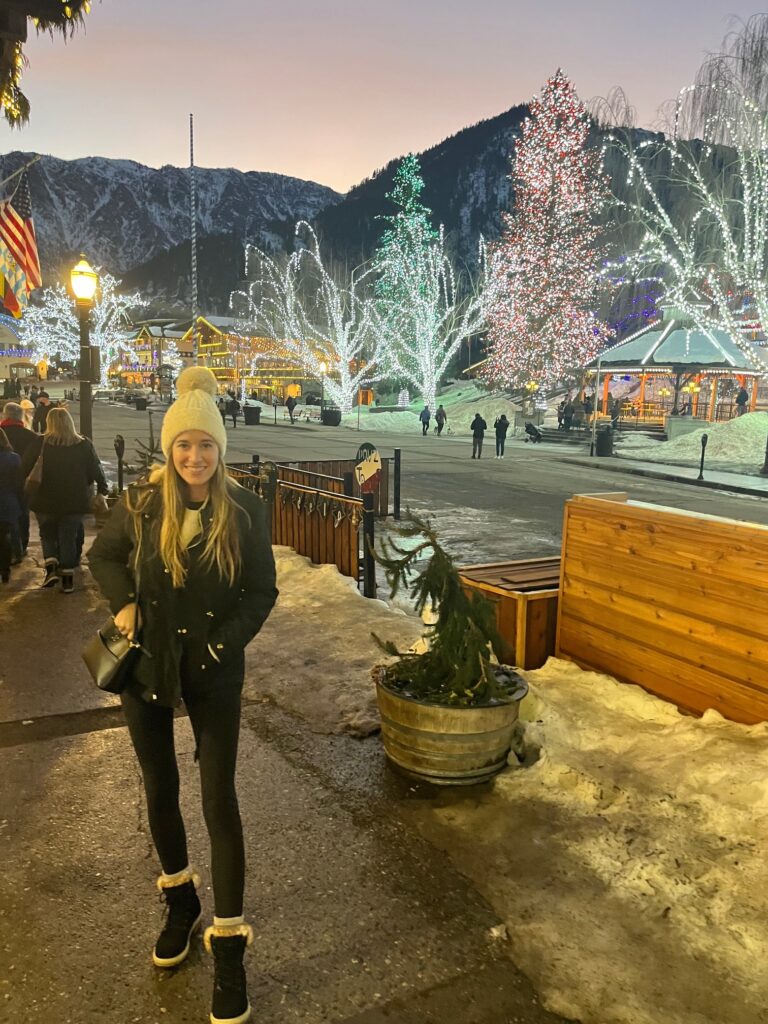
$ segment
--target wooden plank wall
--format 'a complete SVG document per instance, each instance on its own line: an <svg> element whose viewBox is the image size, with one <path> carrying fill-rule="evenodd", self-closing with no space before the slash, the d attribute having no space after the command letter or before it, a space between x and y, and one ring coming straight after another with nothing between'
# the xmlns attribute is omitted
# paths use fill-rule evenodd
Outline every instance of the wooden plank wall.
<svg viewBox="0 0 768 1024"><path fill-rule="evenodd" d="M751 724L768 718L768 528L644 504L579 495L566 503L557 643L557 655L639 686L694 713L713 707L729 719Z"/></svg>
<svg viewBox="0 0 768 1024"><path fill-rule="evenodd" d="M331 476L282 464L277 464L278 478L287 483L291 483L314 488L338 494L344 494L344 481L342 477Z"/></svg>
<svg viewBox="0 0 768 1024"><path fill-rule="evenodd" d="M360 543L362 512L361 500L281 481L278 484L272 519L272 542L290 547L316 564L335 564L343 575L359 580Z"/></svg>

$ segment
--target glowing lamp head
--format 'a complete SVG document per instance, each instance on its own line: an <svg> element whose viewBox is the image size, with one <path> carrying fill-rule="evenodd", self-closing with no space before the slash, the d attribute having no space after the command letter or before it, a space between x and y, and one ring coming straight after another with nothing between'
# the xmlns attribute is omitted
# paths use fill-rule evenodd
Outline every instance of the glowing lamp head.
<svg viewBox="0 0 768 1024"><path fill-rule="evenodd" d="M323 376L326 375L327 371L327 364L325 361L321 361L320 366L320 371Z"/></svg>
<svg viewBox="0 0 768 1024"><path fill-rule="evenodd" d="M98 284L98 275L83 255L71 271L70 276L72 290L78 303L85 304L92 304Z"/></svg>

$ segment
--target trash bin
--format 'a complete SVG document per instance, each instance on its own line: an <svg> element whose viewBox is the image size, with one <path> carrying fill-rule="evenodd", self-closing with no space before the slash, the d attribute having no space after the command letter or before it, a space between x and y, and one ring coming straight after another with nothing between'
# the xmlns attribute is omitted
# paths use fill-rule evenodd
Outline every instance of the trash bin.
<svg viewBox="0 0 768 1024"><path fill-rule="evenodd" d="M244 405L243 409L244 415L244 421L245 425L259 425L260 422L261 406L254 406Z"/></svg>
<svg viewBox="0 0 768 1024"><path fill-rule="evenodd" d="M324 405L321 412L321 424L329 426L339 426L341 422L341 408L334 406Z"/></svg>
<svg viewBox="0 0 768 1024"><path fill-rule="evenodd" d="M148 402L147 398L141 397L137 397L135 400L135 406L138 411L146 411Z"/></svg>
<svg viewBox="0 0 768 1024"><path fill-rule="evenodd" d="M599 457L608 457L613 456L613 432L610 426L606 424L599 429L596 436L596 455Z"/></svg>

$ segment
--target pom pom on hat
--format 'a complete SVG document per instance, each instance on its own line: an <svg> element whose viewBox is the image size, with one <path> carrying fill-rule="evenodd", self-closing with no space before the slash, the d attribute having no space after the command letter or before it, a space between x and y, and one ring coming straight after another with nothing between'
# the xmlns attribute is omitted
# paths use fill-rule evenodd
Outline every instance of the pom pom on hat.
<svg viewBox="0 0 768 1024"><path fill-rule="evenodd" d="M197 390L205 392L215 399L217 392L217 382L214 374L209 368L201 366L192 366L183 370L179 376L176 383L177 393L179 397L189 392Z"/></svg>
<svg viewBox="0 0 768 1024"><path fill-rule="evenodd" d="M209 434L217 444L222 460L225 455L227 447L227 437L223 421L215 401L217 386L216 378L209 368L198 366L186 368L179 376L177 382L178 397L165 414L161 431L161 446L166 459L170 458L172 445L178 435L189 430L198 430Z"/></svg>

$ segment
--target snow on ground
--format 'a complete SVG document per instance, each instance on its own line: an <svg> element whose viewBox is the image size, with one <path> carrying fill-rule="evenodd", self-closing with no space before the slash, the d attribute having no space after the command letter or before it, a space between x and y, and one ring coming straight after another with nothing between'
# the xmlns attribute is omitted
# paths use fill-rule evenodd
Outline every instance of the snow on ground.
<svg viewBox="0 0 768 1024"><path fill-rule="evenodd" d="M768 724L748 727L728 722L713 710L700 719L681 715L674 707L640 690L551 658L544 668L526 674L532 692L522 705L528 748L540 751L539 761L529 767L516 767L497 778L492 797L458 803L454 798L435 810L435 828L430 837L441 842L504 919L514 960L532 979L549 1009L588 1024L752 1024L768 1020L768 888L765 884L765 852L768 839Z"/></svg>
<svg viewBox="0 0 768 1024"><path fill-rule="evenodd" d="M701 453L701 435L705 430L708 435L706 454L706 464L723 466L742 465L758 470L764 460L768 435L768 413L755 412L710 426L704 425L699 429L669 441L643 443L641 438L628 435L622 441L620 452L621 456L648 461L698 465Z"/></svg>
<svg viewBox="0 0 768 1024"><path fill-rule="evenodd" d="M333 565L316 566L287 547L275 546L279 594L278 603L260 634L246 650L246 696L251 699L274 699L281 707L302 717L308 727L320 732L341 732L364 737L377 729L379 723L374 690L370 681L370 669L384 658L370 635L372 630L406 648L422 633L419 619L389 607L383 602L363 598L352 578L342 576Z"/></svg>
<svg viewBox="0 0 768 1024"><path fill-rule="evenodd" d="M451 384L438 397L438 404L443 404L448 417L446 431L458 436L463 435L470 436L469 426L475 414L479 412L486 421L491 432L496 418L504 413L513 425L515 414L520 408L519 404L513 403L504 393L491 393L474 381ZM414 401L407 409L401 412L370 413L367 409L361 409L359 418L361 430L382 430L405 433L418 433L421 428L418 417L424 404ZM358 414L356 410L342 417L342 425L357 430ZM433 417L429 428L434 430L435 424Z"/></svg>
<svg viewBox="0 0 768 1024"><path fill-rule="evenodd" d="M765 884L765 851L768 840L768 724L748 727L726 722L715 711L694 719L641 690L553 659L542 669L526 674L532 691L522 706L526 746L539 759L525 767L511 767L491 786L408 801L409 811L429 838L443 846L504 920L510 939L509 953L534 982L550 1009L590 1024L757 1024L768 1021L768 888ZM369 632L409 645L421 633L419 620L360 596L353 583L329 566L315 567L287 548L276 548L280 602L258 639L248 648L247 697L272 700L304 717L310 704L314 728L364 735L376 728L375 698L369 670L381 657Z"/></svg>

